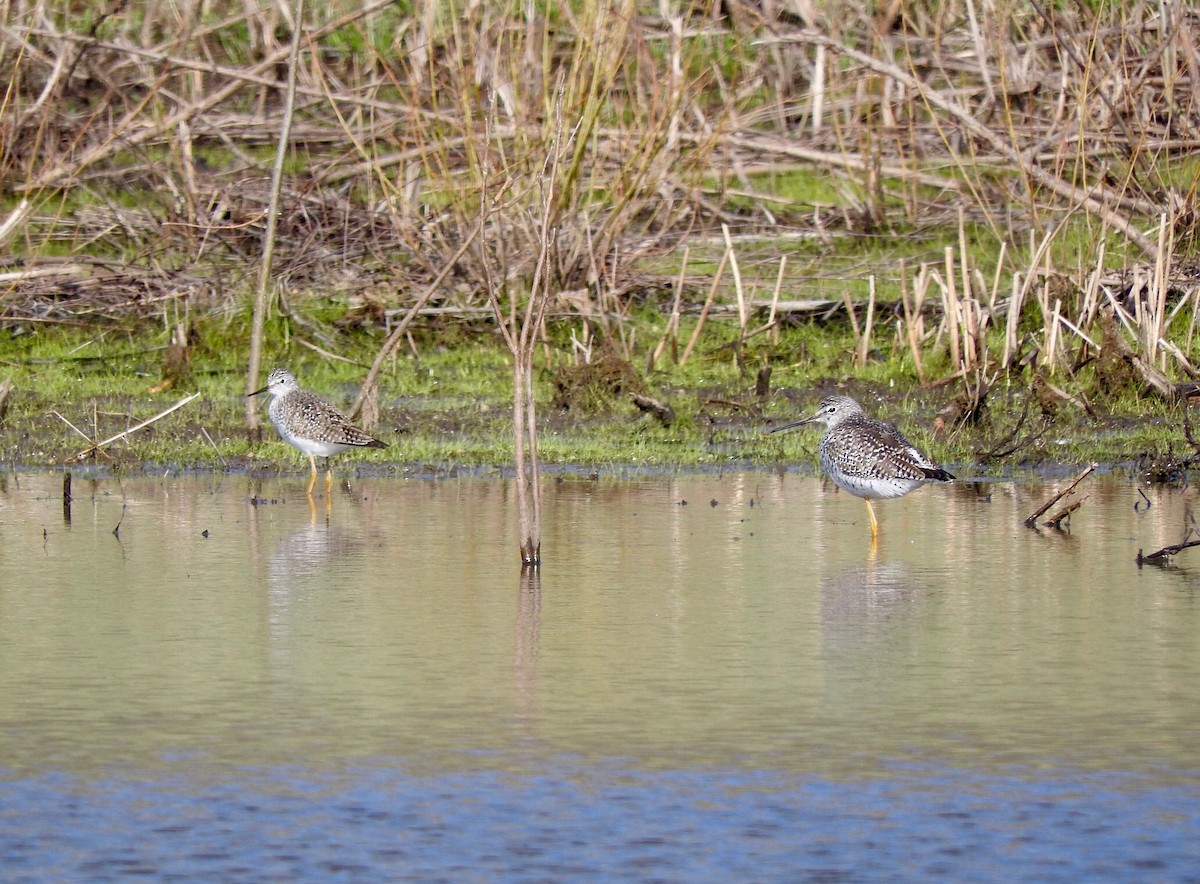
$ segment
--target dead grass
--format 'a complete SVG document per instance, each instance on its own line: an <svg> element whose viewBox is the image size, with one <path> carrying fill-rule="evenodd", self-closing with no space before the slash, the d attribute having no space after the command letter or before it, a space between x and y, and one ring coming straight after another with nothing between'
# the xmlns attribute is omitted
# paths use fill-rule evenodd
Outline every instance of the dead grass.
<svg viewBox="0 0 1200 884"><path fill-rule="evenodd" d="M387 332L414 306L488 322L490 294L507 310L526 298L542 258L554 315L628 360L645 358L624 319L639 297L674 300L673 319L709 304L704 317L737 316L740 342L795 314L772 310L765 326L753 321L764 299L806 298L805 282L821 276L847 293L862 364L882 339L900 345L927 383L954 376L977 392L1002 374L1034 366L1065 379L1101 351L1100 314L1113 318L1136 381L1170 395L1176 378L1190 378L1200 286L1191 260L1197 250L1196 148L1200 145L1200 17L1184 2L1047 6L1041 3L835 4L805 17L746 2L539 4L537 16L491 4L354 4L308 5L273 265L281 296L271 309L303 315L307 293L333 294ZM0 245L0 322L114 324L153 318L173 330L197 313L242 316L259 266L292 25L283 4L83 4L70 9L44 1L5 5L0 65L9 86L0 99ZM837 200L779 195L767 186L798 170L817 170ZM560 116L571 148L550 168ZM685 245L693 251L688 273L647 268L676 265ZM727 268L716 282L697 260L704 253ZM849 243L867 244L883 256L866 265ZM553 192L548 243L540 199ZM955 244L928 250L931 230Z"/></svg>

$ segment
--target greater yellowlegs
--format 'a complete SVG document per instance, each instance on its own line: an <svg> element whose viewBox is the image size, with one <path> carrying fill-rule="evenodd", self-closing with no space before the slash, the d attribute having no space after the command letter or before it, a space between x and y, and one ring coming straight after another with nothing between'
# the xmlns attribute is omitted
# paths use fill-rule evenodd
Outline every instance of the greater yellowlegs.
<svg viewBox="0 0 1200 884"><path fill-rule="evenodd" d="M341 452L356 448L386 448L387 445L354 426L344 414L328 401L300 388L292 372L277 368L270 372L265 387L248 395L255 396L268 391L273 397L267 413L279 434L283 439L309 457L312 470L307 492L310 497L317 477L316 456L325 457L327 466L326 487L327 496L332 486L332 472L328 465L328 458Z"/></svg>
<svg viewBox="0 0 1200 884"><path fill-rule="evenodd" d="M823 424L827 429L819 444L820 464L838 487L866 501L873 539L878 535L878 525L871 503L871 499L886 499L900 497L930 481L946 482L954 480L954 476L928 459L892 425L869 417L854 399L841 395L823 399L815 415L770 429L773 433L815 422Z"/></svg>

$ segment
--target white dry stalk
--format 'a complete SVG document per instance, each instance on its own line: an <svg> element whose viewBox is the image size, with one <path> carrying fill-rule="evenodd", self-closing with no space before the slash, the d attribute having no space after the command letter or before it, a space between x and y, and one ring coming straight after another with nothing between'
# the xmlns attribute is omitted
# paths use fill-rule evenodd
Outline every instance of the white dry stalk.
<svg viewBox="0 0 1200 884"><path fill-rule="evenodd" d="M9 241L32 211L31 205L28 199L23 198L7 217L0 225L0 247L4 246Z"/></svg>
<svg viewBox="0 0 1200 884"><path fill-rule="evenodd" d="M1084 328L1088 328L1094 320L1099 304L1098 298L1099 282L1104 269L1105 243L1101 240L1097 252L1096 262L1092 272L1089 276L1085 290L1084 304L1080 324Z"/></svg>
<svg viewBox="0 0 1200 884"><path fill-rule="evenodd" d="M906 264L901 260L901 296L906 333L910 350L912 354L919 383L924 386L925 378L921 356L920 347L923 326L918 299L918 295L914 290L913 297L914 306L910 309L908 294L908 281Z"/></svg>
<svg viewBox="0 0 1200 884"><path fill-rule="evenodd" d="M859 352L859 365L865 367L869 355L876 296L876 277L872 274L869 278L869 292L867 309L864 321L863 332Z"/></svg>
<svg viewBox="0 0 1200 884"><path fill-rule="evenodd" d="M1001 366L1007 368L1017 351L1019 323L1024 294L1025 290L1021 280L1021 275L1018 270L1012 277L1012 292L1010 296L1007 313L1004 345Z"/></svg>
<svg viewBox="0 0 1200 884"><path fill-rule="evenodd" d="M990 290L989 305L989 312L994 311L1001 281L1002 271L1006 257L1007 245L1007 241L1001 241L999 254L997 259L995 272L992 285Z"/></svg>
<svg viewBox="0 0 1200 884"><path fill-rule="evenodd" d="M743 285L736 253L730 235L728 225L722 223L722 232L729 257L729 262L734 284L738 310L739 322L739 335L744 338L748 321L748 306L746 302Z"/></svg>
<svg viewBox="0 0 1200 884"><path fill-rule="evenodd" d="M787 257L785 255L780 258L779 268L776 281L774 288L767 324L771 330L771 343L776 344L779 342L779 330L776 324L776 314L787 262Z"/></svg>
<svg viewBox="0 0 1200 884"><path fill-rule="evenodd" d="M956 372L964 367L960 345L959 329L960 315L958 300L955 282L954 261L954 250L952 246L947 246L944 253L945 277L943 288L943 299L945 319L950 338L950 346L951 362Z"/></svg>

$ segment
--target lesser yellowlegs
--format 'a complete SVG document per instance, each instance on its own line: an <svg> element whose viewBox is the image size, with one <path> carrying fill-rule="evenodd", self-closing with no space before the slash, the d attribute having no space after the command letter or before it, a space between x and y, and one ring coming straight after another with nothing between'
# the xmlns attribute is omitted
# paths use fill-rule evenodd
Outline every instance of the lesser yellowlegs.
<svg viewBox="0 0 1200 884"><path fill-rule="evenodd" d="M268 391L273 397L267 413L279 434L283 439L309 457L312 470L307 492L310 496L317 477L316 456L325 457L327 466L326 487L327 496L332 486L332 473L328 466L328 458L341 452L356 448L387 448L385 444L352 425L348 418L331 403L313 393L301 389L293 374L286 370L277 368L270 373L265 387L248 395L255 396Z"/></svg>
<svg viewBox="0 0 1200 884"><path fill-rule="evenodd" d="M900 497L930 481L951 482L955 477L925 456L892 425L869 417L854 399L842 395L823 399L815 415L773 428L769 432L777 432L815 422L823 424L827 429L819 444L820 464L838 487L866 501L873 539L878 535L878 525L871 503L871 499L886 499Z"/></svg>

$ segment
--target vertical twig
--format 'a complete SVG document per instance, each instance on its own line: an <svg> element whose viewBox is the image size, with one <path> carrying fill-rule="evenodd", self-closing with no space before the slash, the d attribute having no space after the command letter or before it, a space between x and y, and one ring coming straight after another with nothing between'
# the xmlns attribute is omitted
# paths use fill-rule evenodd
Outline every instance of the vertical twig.
<svg viewBox="0 0 1200 884"><path fill-rule="evenodd" d="M944 312L950 338L950 353L952 366L955 371L961 370L962 366L959 333L959 311L954 269L954 251L952 246L946 246L944 255L945 281L943 288Z"/></svg>
<svg viewBox="0 0 1200 884"><path fill-rule="evenodd" d="M679 272L676 281L673 305L662 336L648 359L647 372L653 371L656 363L667 346L671 341L673 361L677 361L677 337L680 319L680 313L682 293L690 252L689 247L685 246Z"/></svg>
<svg viewBox="0 0 1200 884"><path fill-rule="evenodd" d="M726 250L723 254L711 284L709 292L692 334L679 361L680 366L685 364L698 340L710 310L730 253Z"/></svg>
<svg viewBox="0 0 1200 884"><path fill-rule="evenodd" d="M861 341L862 337L858 322L853 300L848 290L843 289L842 294L842 299L852 330L854 341L854 350L856 362L861 348Z"/></svg>
<svg viewBox="0 0 1200 884"><path fill-rule="evenodd" d="M777 307L785 274L787 259L786 255L780 257L779 269L774 289L768 318L769 338L772 344L779 344L780 334L776 321Z"/></svg>
<svg viewBox="0 0 1200 884"><path fill-rule="evenodd" d="M1012 284L1012 291L1007 312L1004 346L1001 364L1001 368L1007 368L1017 352L1020 315L1025 291L1021 281L1021 275L1018 271L1013 273Z"/></svg>
<svg viewBox="0 0 1200 884"><path fill-rule="evenodd" d="M271 276L284 163L289 149L290 133L294 111L298 61L304 0L295 0L292 39L288 61L288 74L283 114L272 177L259 277L255 293L246 382L247 395L257 389L268 300L268 292ZM255 430L259 425L259 412L256 402L248 397L245 401L245 416L248 429Z"/></svg>
<svg viewBox="0 0 1200 884"><path fill-rule="evenodd" d="M901 298L907 338L919 382L923 387L926 383L920 350L920 332L917 326L920 319L920 312L917 306L917 297L915 291L913 296L914 306L910 309L908 294L908 278L906 262L901 258L900 270Z"/></svg>
<svg viewBox="0 0 1200 884"><path fill-rule="evenodd" d="M867 308L864 320L862 337L859 342L858 357L860 367L866 366L870 349L876 294L876 276L872 273L869 277L869 292Z"/></svg>
<svg viewBox="0 0 1200 884"><path fill-rule="evenodd" d="M826 73L826 47L822 44L818 44L815 51L813 79L811 86L812 109L811 114L811 128L814 135L820 133L823 123Z"/></svg>
<svg viewBox="0 0 1200 884"><path fill-rule="evenodd" d="M739 322L739 343L744 339L748 321L748 309L736 254L727 225L722 223L722 232L725 243L734 284L738 310Z"/></svg>

